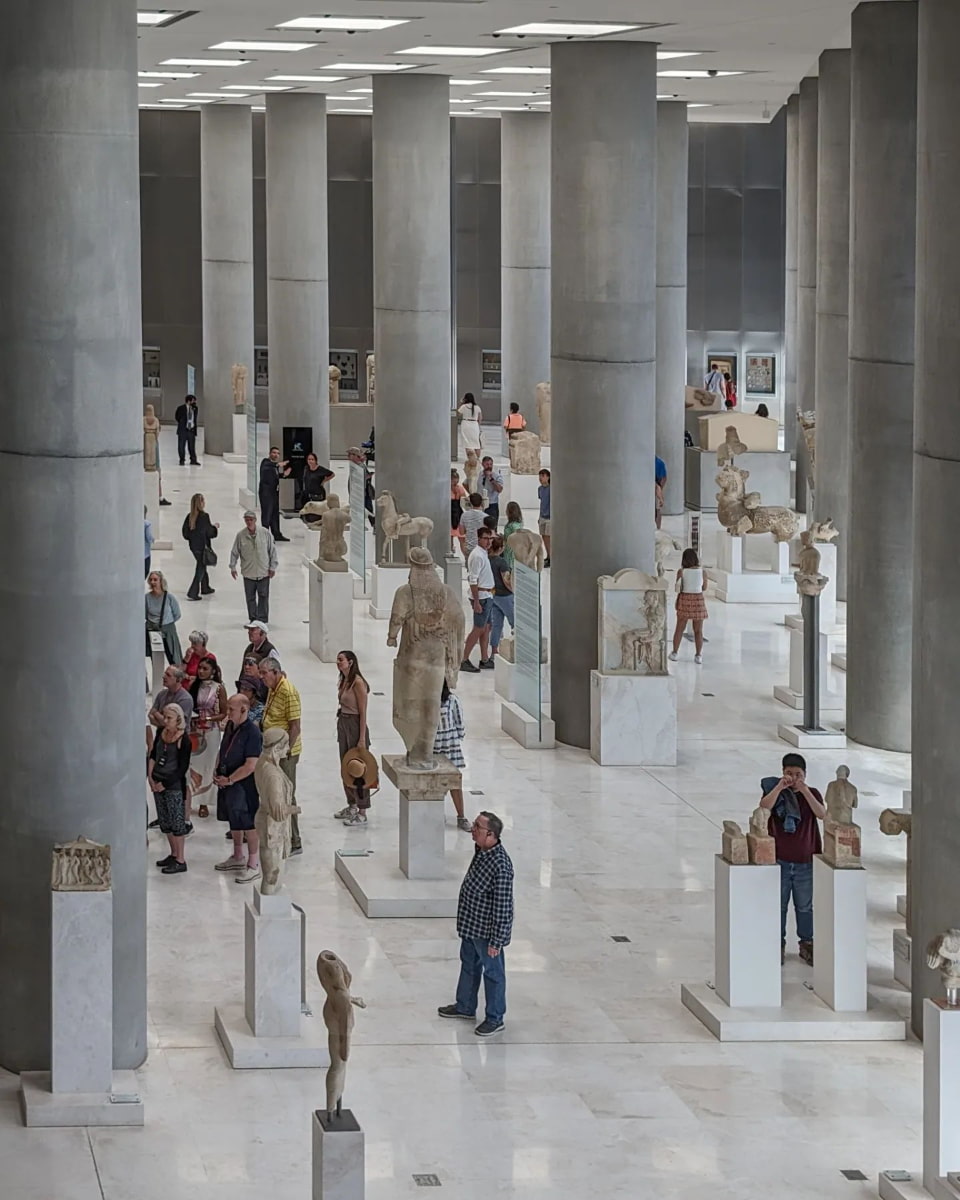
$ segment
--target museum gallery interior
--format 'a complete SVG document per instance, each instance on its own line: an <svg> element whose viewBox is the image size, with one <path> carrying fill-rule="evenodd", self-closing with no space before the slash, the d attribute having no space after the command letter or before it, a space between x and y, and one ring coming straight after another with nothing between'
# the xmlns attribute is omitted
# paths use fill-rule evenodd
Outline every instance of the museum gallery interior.
<svg viewBox="0 0 960 1200"><path fill-rule="evenodd" d="M956 735L960 566L952 534L960 493L959 5L954 0L654 1L346 0L323 12L300 0L202 0L196 9L138 8L132 0L7 0L0 44L0 398L2 675L11 686L0 727L0 846L0 1197L13 1200L391 1200L437 1186L458 1200L624 1198L960 1200L960 743Z"/></svg>

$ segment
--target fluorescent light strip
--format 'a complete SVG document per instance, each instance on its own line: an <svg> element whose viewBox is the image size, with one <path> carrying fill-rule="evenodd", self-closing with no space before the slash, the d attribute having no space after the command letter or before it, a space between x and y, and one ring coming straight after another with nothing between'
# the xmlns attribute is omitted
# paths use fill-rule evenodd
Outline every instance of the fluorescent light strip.
<svg viewBox="0 0 960 1200"><path fill-rule="evenodd" d="M449 86L464 86L475 87L483 85L483 81L472 79L449 79Z"/></svg>
<svg viewBox="0 0 960 1200"><path fill-rule="evenodd" d="M137 10L137 25L156 28L161 27L181 16L182 10Z"/></svg>
<svg viewBox="0 0 960 1200"><path fill-rule="evenodd" d="M541 92L519 91L499 90L492 90L479 93L477 98L490 97L510 97L514 98L543 96L545 93Z"/></svg>
<svg viewBox="0 0 960 1200"><path fill-rule="evenodd" d="M548 21L544 22L535 22L497 30L498 34L507 34L531 36L549 36L553 35L567 37L594 37L629 32L641 27L637 25L579 22Z"/></svg>
<svg viewBox="0 0 960 1200"><path fill-rule="evenodd" d="M161 82L138 82L138 88L144 89L149 88L158 88L165 85Z"/></svg>
<svg viewBox="0 0 960 1200"><path fill-rule="evenodd" d="M361 87L362 88L349 89L353 93L365 93L372 94L373 90L372 88Z"/></svg>
<svg viewBox="0 0 960 1200"><path fill-rule="evenodd" d="M268 77L268 82L312 83L322 84L340 82L347 78L346 76L324 75L294 75L276 74Z"/></svg>
<svg viewBox="0 0 960 1200"><path fill-rule="evenodd" d="M213 99L187 99L179 98L166 101L162 98L159 103L169 104L176 107L191 107L195 105L202 104L213 103Z"/></svg>
<svg viewBox="0 0 960 1200"><path fill-rule="evenodd" d="M350 95L332 95L328 94L326 99L341 102L345 102L353 104L363 104L368 102Z"/></svg>
<svg viewBox="0 0 960 1200"><path fill-rule="evenodd" d="M174 80L194 78L199 77L200 72L174 72L152 71L138 71L138 78Z"/></svg>
<svg viewBox="0 0 960 1200"><path fill-rule="evenodd" d="M192 98L223 99L221 100L247 98L252 93L246 92L241 93L235 92L226 93L220 92L216 93L208 92L200 93L187 93L188 97Z"/></svg>
<svg viewBox="0 0 960 1200"><path fill-rule="evenodd" d="M228 67L249 66L249 60L243 59L233 59L185 58L169 58L161 62L160 66L191 66L214 67Z"/></svg>
<svg viewBox="0 0 960 1200"><path fill-rule="evenodd" d="M551 71L551 67L533 66L503 66L496 68L486 69L481 73L488 74L542 75L550 75Z"/></svg>
<svg viewBox="0 0 960 1200"><path fill-rule="evenodd" d="M656 56L658 60L666 60L694 56L699 56L703 52L687 51L674 51L658 50Z"/></svg>
<svg viewBox="0 0 960 1200"><path fill-rule="evenodd" d="M363 31L377 31L408 23L410 19L396 19L319 16L317 17L299 17L278 24L275 28L282 29L322 30Z"/></svg>
<svg viewBox="0 0 960 1200"><path fill-rule="evenodd" d="M319 43L277 42L257 41L238 39L240 40L229 40L209 46L207 50L240 51L259 51L266 52L299 51L315 47Z"/></svg>
<svg viewBox="0 0 960 1200"><path fill-rule="evenodd" d="M339 62L319 69L323 70L359 72L363 74L378 72L390 72L415 69L419 64L383 64Z"/></svg>
<svg viewBox="0 0 960 1200"><path fill-rule="evenodd" d="M499 54L506 52L507 48L496 48L461 46L440 46L417 46L392 52L401 55L414 54L425 57L484 57Z"/></svg>
<svg viewBox="0 0 960 1200"><path fill-rule="evenodd" d="M291 90L293 90L290 86L282 84L268 84L250 83L248 84L235 84L223 85L226 91L233 90L243 91L249 93L257 93L271 91L281 92Z"/></svg>
<svg viewBox="0 0 960 1200"><path fill-rule="evenodd" d="M679 78L706 78L723 77L741 75L745 73L744 71L732 71L720 70L713 72L703 69L693 69L689 70L677 69L672 69L657 72L658 77Z"/></svg>

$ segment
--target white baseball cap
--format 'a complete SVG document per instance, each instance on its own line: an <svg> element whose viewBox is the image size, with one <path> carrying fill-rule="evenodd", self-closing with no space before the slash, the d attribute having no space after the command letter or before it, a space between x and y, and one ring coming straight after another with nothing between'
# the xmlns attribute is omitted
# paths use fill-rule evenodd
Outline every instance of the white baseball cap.
<svg viewBox="0 0 960 1200"><path fill-rule="evenodd" d="M254 628L261 630L264 634L268 634L269 630L267 624L260 620L254 620L247 623L244 628L248 630Z"/></svg>

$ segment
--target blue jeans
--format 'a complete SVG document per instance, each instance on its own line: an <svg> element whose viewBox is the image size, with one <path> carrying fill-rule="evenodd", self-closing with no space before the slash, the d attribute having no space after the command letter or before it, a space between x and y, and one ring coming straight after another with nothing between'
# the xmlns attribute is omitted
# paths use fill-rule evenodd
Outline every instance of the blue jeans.
<svg viewBox="0 0 960 1200"><path fill-rule="evenodd" d="M813 916L813 862L795 863L778 860L781 873L781 939L785 943L788 905L792 894L795 912L798 938L799 942L812 942L814 937Z"/></svg>
<svg viewBox="0 0 960 1200"><path fill-rule="evenodd" d="M514 627L514 598L513 593L505 596L494 595L492 599L492 607L490 613L490 624L491 628L490 639L490 646L496 651L502 638L505 618L509 623L512 631Z"/></svg>
<svg viewBox="0 0 960 1200"><path fill-rule="evenodd" d="M502 947L498 956L489 956L488 951L489 942L480 938L462 938L460 954L461 967L456 994L456 1005L459 1012L471 1014L476 1013L481 977L484 981L486 1019L496 1024L502 1023L504 1018L506 989L504 953Z"/></svg>

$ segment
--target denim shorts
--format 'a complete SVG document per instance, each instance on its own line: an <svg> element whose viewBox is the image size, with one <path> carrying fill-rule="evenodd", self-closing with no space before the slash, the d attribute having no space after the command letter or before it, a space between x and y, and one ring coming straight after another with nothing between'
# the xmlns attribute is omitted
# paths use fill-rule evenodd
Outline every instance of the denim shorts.
<svg viewBox="0 0 960 1200"><path fill-rule="evenodd" d="M491 612L493 605L493 596L479 596L480 611L478 613L474 608L473 619L473 624L475 629L482 629L490 624Z"/></svg>

